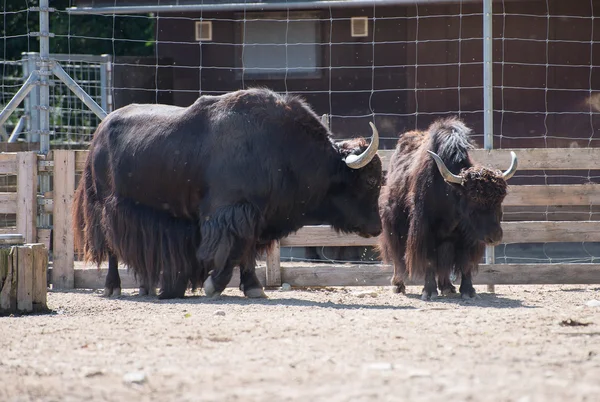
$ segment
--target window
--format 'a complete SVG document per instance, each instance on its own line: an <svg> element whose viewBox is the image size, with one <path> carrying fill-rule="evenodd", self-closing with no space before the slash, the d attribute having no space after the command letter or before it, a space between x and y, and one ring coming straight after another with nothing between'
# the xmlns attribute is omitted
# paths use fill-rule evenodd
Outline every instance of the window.
<svg viewBox="0 0 600 402"><path fill-rule="evenodd" d="M321 49L320 26L318 14L310 13L249 13L238 15L238 26L242 46L237 46L238 58L238 71L238 76L251 79L280 79L285 77L292 78L317 78L321 76Z"/></svg>

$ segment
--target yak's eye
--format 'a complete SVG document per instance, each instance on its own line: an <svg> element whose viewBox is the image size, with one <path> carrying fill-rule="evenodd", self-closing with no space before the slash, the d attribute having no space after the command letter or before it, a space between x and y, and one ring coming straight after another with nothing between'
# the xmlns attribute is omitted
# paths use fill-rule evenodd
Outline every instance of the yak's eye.
<svg viewBox="0 0 600 402"><path fill-rule="evenodd" d="M377 178L373 177L372 177L367 180L367 185L368 183L369 187L376 187L378 185L378 181Z"/></svg>

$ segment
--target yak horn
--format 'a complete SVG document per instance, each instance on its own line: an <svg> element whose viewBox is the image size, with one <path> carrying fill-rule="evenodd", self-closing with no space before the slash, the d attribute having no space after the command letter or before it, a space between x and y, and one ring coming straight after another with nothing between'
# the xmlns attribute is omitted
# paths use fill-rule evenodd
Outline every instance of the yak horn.
<svg viewBox="0 0 600 402"><path fill-rule="evenodd" d="M445 181L452 183L458 184L462 184L463 177L456 175L449 171L445 164L442 160L437 154L433 152L428 150L428 152L434 160L437 166L440 173Z"/></svg>
<svg viewBox="0 0 600 402"><path fill-rule="evenodd" d="M518 162L517 160L517 156L515 152L511 151L511 159L512 157L511 165L508 170L506 170L503 174L503 178L506 180L510 179L515 173L517 169Z"/></svg>
<svg viewBox="0 0 600 402"><path fill-rule="evenodd" d="M377 153L379 145L379 135L378 131L373 123L369 122L372 129L373 134L371 142L367 149L359 155L349 155L345 160L347 166L353 169L359 169L367 165L374 157Z"/></svg>

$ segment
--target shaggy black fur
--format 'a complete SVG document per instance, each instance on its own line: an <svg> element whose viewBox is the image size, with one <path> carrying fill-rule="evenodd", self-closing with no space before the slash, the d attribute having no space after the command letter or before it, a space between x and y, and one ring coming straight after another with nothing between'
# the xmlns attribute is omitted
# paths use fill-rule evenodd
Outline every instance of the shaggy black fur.
<svg viewBox="0 0 600 402"><path fill-rule="evenodd" d="M377 203L382 179L381 161L377 155L362 169L350 169L343 160L349 155L364 152L368 144L363 138L334 143L331 134L311 108L300 97L277 94L269 90L256 88L215 96L202 96L189 107L158 105L129 105L111 113L98 127L91 145L83 177L76 192L74 210L74 228L86 259L98 263L109 259L108 293L119 286L116 259L128 264L140 278L145 287L162 283L161 297L182 297L188 279L195 285L204 282L210 270L217 291L223 290L230 278L234 266L241 265L244 289L260 284L254 272L256 253L307 224L329 224L341 232L355 232L364 236L376 236L382 231Z"/></svg>

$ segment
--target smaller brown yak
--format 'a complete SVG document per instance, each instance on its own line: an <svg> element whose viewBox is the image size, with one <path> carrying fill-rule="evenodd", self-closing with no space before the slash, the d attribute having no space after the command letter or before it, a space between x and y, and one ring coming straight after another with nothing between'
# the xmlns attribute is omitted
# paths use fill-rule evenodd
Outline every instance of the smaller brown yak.
<svg viewBox="0 0 600 402"><path fill-rule="evenodd" d="M389 164L386 184L381 191L379 204L383 230L379 242L379 248L384 262L395 266L392 281L395 293L405 293L404 281L407 275L411 277L426 277L421 299L426 300L437 298L437 286L444 295L457 292L449 279L453 271L462 276L459 290L463 298L478 297L472 283L472 275L476 273L486 245L497 245L502 239L502 203L507 193L507 180L514 175L517 168L517 156L512 152L512 165L504 172L474 165L467 152L475 147L469 136L471 131L459 118L451 117L438 120L429 126L428 131L410 131L401 136Z"/></svg>

